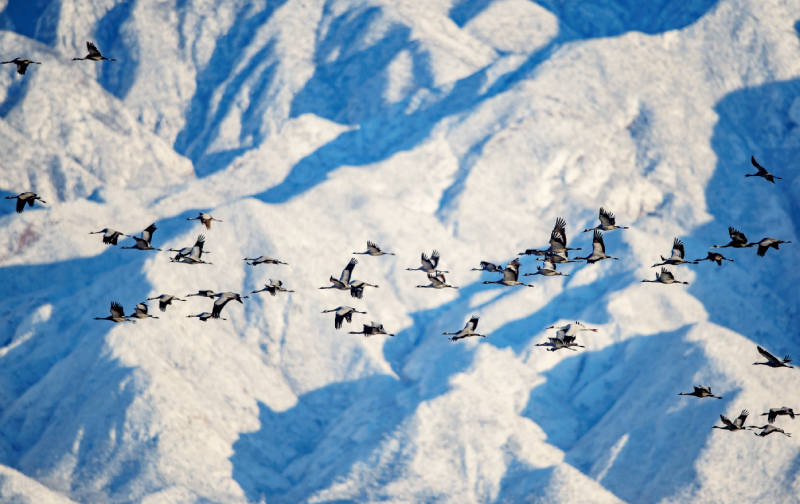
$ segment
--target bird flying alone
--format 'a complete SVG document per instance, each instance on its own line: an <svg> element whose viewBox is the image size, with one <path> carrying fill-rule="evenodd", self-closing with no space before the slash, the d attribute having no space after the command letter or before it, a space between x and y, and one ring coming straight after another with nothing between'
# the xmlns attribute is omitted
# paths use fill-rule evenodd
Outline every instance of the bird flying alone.
<svg viewBox="0 0 800 504"><path fill-rule="evenodd" d="M326 310L320 313L326 313L335 312L335 329L341 329L343 321L350 323L352 322L352 317L353 313L365 314L368 312L361 312L351 307L346 306L338 307L336 309Z"/></svg>
<svg viewBox="0 0 800 504"><path fill-rule="evenodd" d="M102 55L97 48L93 43L87 41L86 43L88 52L89 53L86 57L82 58L73 58L73 61L80 60L101 61L99 60L116 61L116 60L112 58L110 59L102 56Z"/></svg>
<svg viewBox="0 0 800 504"><path fill-rule="evenodd" d="M448 335L453 336L448 340L455 342L461 339L472 337L481 337L486 338L486 335L479 334L475 332L479 321L479 317L473 316L466 324L464 328L456 333L444 332L443 335Z"/></svg>
<svg viewBox="0 0 800 504"><path fill-rule="evenodd" d="M353 252L353 254L364 255L378 256L385 255L395 255L394 253L384 252L372 241L367 241L367 252Z"/></svg>
<svg viewBox="0 0 800 504"><path fill-rule="evenodd" d="M112 245L116 246L118 242L118 238L121 236L129 237L130 236L110 228L106 228L97 232L91 232L88 234L103 234L102 240L104 244L108 245Z"/></svg>
<svg viewBox="0 0 800 504"><path fill-rule="evenodd" d="M27 68L30 64L35 64L39 65L42 62L35 62L31 60L18 57L13 60L2 62L2 64L16 64L17 73L20 75L25 75Z"/></svg>
<svg viewBox="0 0 800 504"><path fill-rule="evenodd" d="M693 396L701 398L710 397L712 398L723 399L723 397L716 396L712 394L710 387L702 385L694 386L694 391L690 393L684 393L682 392L677 395L689 396Z"/></svg>
<svg viewBox="0 0 800 504"><path fill-rule="evenodd" d="M760 346L757 346L757 349L760 354L767 359L767 362L757 362L752 365L764 365L769 367L778 368L783 367L790 368L794 367L787 364L792 361L792 357L790 355L786 355L782 361L770 353Z"/></svg>
<svg viewBox="0 0 800 504"><path fill-rule="evenodd" d="M756 161L752 155L751 157L751 164L759 171L755 174L746 174L745 177L762 177L768 181L774 183L774 179L782 179L778 177L771 174Z"/></svg>
<svg viewBox="0 0 800 504"><path fill-rule="evenodd" d="M40 201L42 203L47 203L39 197L36 193L30 192L25 192L15 196L8 196L4 199L17 199L16 208L16 213L20 213L24 210L26 202L29 207L33 207L36 200Z"/></svg>
<svg viewBox="0 0 800 504"><path fill-rule="evenodd" d="M212 221L223 222L214 218L210 215L205 213L200 213L198 217L192 218L187 218L187 220L200 220L203 225L207 228L205 229L210 230L211 224Z"/></svg>

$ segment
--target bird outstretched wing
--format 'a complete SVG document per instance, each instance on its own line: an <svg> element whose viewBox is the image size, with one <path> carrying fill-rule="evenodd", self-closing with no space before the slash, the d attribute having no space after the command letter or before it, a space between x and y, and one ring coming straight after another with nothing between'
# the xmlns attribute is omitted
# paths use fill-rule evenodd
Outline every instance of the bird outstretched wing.
<svg viewBox="0 0 800 504"><path fill-rule="evenodd" d="M112 302L111 305L110 312L113 318L119 318L124 317L124 312L123 308L120 304L116 302Z"/></svg>
<svg viewBox="0 0 800 504"><path fill-rule="evenodd" d="M678 259L683 260L685 256L685 251L683 242L678 238L676 237L674 240L671 257L671 259Z"/></svg>
<svg viewBox="0 0 800 504"><path fill-rule="evenodd" d="M781 364L780 360L760 346L756 346L759 353L771 363Z"/></svg>
<svg viewBox="0 0 800 504"><path fill-rule="evenodd" d="M348 264L344 269L340 277L339 281L345 284L349 284L351 278L352 272L355 266L359 262L355 258L351 258L350 262Z"/></svg>
<svg viewBox="0 0 800 504"><path fill-rule="evenodd" d="M615 219L614 214L605 211L603 207L601 207L599 213L599 217L601 224L605 227L609 227L615 225Z"/></svg>
<svg viewBox="0 0 800 504"><path fill-rule="evenodd" d="M465 329L472 331L474 331L477 327L479 319L479 317L473 316L472 316L470 320L466 323Z"/></svg>
<svg viewBox="0 0 800 504"><path fill-rule="evenodd" d="M150 244L151 242L152 236L156 229L157 229L155 224L154 223L149 226L142 232L142 235L141 239L147 243Z"/></svg>
<svg viewBox="0 0 800 504"><path fill-rule="evenodd" d="M433 250L433 252L430 259L430 263L431 263L434 269L438 267L438 265L440 258L440 254L437 250Z"/></svg>
<svg viewBox="0 0 800 504"><path fill-rule="evenodd" d="M667 269L662 267L661 272L661 277L665 280L670 280L674 281L674 277L672 273L668 270Z"/></svg>
<svg viewBox="0 0 800 504"><path fill-rule="evenodd" d="M745 235L741 232L732 227L729 227L729 235L733 242L747 244L747 239Z"/></svg>
<svg viewBox="0 0 800 504"><path fill-rule="evenodd" d="M600 254L605 254L605 248L604 244L603 235L599 230L595 230L593 240L593 252Z"/></svg>
<svg viewBox="0 0 800 504"><path fill-rule="evenodd" d="M758 163L754 158L754 156L751 156L751 164L758 169L758 171L759 175L766 174L768 174L768 171L760 165Z"/></svg>
<svg viewBox="0 0 800 504"><path fill-rule="evenodd" d="M91 42L87 41L86 45L90 56L101 56L101 54L95 45Z"/></svg>
<svg viewBox="0 0 800 504"><path fill-rule="evenodd" d="M733 422L735 426L739 427L739 428L743 427L745 421L749 413L747 410L742 410L742 411L737 419Z"/></svg>

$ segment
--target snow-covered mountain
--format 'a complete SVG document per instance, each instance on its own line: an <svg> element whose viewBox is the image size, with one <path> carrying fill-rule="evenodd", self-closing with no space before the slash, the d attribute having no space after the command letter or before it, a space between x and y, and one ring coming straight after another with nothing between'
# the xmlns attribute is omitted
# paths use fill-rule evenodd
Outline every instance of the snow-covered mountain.
<svg viewBox="0 0 800 504"><path fill-rule="evenodd" d="M794 438L716 431L720 413L733 418L746 408L754 425L771 406L800 407L800 373L758 366L757 344L778 355L800 354L798 302L800 107L800 3L781 0L429 0L304 0L132 2L0 0L0 58L22 56L43 62L19 77L8 64L0 72L0 196L35 190L49 203L16 215L13 200L0 204L0 417L0 502L460 502L797 502L800 494L800 442ZM632 229L605 233L606 248L618 261L560 266L571 277L532 277L535 289L483 285L496 275L471 271L481 260L508 261L527 248L546 245L555 217L565 218L571 246L588 250L601 205ZM752 249L722 249L735 263L671 267L689 286L642 284L677 235L686 243L688 259L703 258L712 244L726 245L728 225L743 231L752 242L768 236L796 242L759 258ZM154 246L180 249L204 233L211 267L169 263L169 254L107 247L92 232L109 226L134 235L155 221ZM211 309L211 300L183 296L201 289L249 293L278 278L295 294L257 295L225 307L226 322L186 318ZM359 256L354 277L379 285L357 300L342 292L321 289L371 239L396 256ZM188 299L133 325L97 321L116 300L129 312L136 303L167 292ZM600 330L578 338L584 349L551 353L536 345L554 334L544 327L576 320ZM435 248L455 290L423 290L425 274L405 271ZM481 337L450 343L441 332L459 330L472 314L479 316ZM336 332L329 309L343 304L368 312ZM381 322L394 337L348 335L370 320ZM782 180L749 179L751 154ZM87 39L117 62L70 61L85 55ZM677 396L700 383L711 385L721 400ZM268 254L290 264L249 267L241 259ZM191 220L201 210L221 219L208 230ZM777 421L788 433L798 429L785 416ZM523 273L535 270L533 257L523 257Z"/></svg>

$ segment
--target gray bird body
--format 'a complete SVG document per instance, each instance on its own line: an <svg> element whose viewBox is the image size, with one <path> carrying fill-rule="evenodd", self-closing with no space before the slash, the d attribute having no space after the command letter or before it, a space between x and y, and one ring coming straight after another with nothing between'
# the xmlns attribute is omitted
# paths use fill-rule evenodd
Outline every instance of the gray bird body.
<svg viewBox="0 0 800 504"><path fill-rule="evenodd" d="M721 420L724 426L713 426L714 429L728 430L732 432L747 430L748 427L745 427L744 424L749 413L747 410L743 410L738 417L732 422L726 417L724 415L720 415Z"/></svg>
<svg viewBox="0 0 800 504"><path fill-rule="evenodd" d="M20 213L24 210L26 202L29 207L33 207L36 200L40 201L40 203L46 204L46 202L42 199L35 193L31 192L25 192L15 196L8 196L4 199L17 199L16 208L16 213Z"/></svg>
<svg viewBox="0 0 800 504"><path fill-rule="evenodd" d="M461 339L472 337L481 337L486 338L486 335L479 334L475 332L479 321L479 317L472 316L470 320L466 324L464 328L456 333L444 332L443 335L448 335L453 336L448 340L455 342Z"/></svg>
<svg viewBox="0 0 800 504"><path fill-rule="evenodd" d="M371 241L367 241L367 252L353 252L353 254L362 255L380 256L385 255L395 255L394 253L384 252L381 249L378 245Z"/></svg>
<svg viewBox="0 0 800 504"><path fill-rule="evenodd" d="M123 236L128 237L130 236L110 228L106 228L97 232L91 232L88 234L103 234L102 240L104 244L108 245L112 245L116 246L118 242L119 237Z"/></svg>
<svg viewBox="0 0 800 504"><path fill-rule="evenodd" d="M115 323L130 322L135 324L137 321L131 320L125 316L123 308L120 304L116 302L112 302L110 310L111 315L109 317L101 318L97 317L93 320L107 320L111 321Z"/></svg>
<svg viewBox="0 0 800 504"><path fill-rule="evenodd" d="M611 231L617 229L628 229L628 227L617 226L614 214L609 212L606 212L602 206L599 211L599 217L600 223L597 227L585 229L583 232L590 232L596 230L606 232Z"/></svg>
<svg viewBox="0 0 800 504"><path fill-rule="evenodd" d="M180 299L173 295L167 294L163 294L159 296L152 298L147 298L147 300L159 300L159 307L160 311L165 312L167 307L167 306L171 305L172 301L186 301L181 299Z"/></svg>
<svg viewBox="0 0 800 504"><path fill-rule="evenodd" d="M2 64L16 64L16 69L18 74L23 75L26 73L27 67L31 64L35 64L39 65L42 62L35 62L31 60L23 58L18 57L13 60L2 62Z"/></svg>
<svg viewBox="0 0 800 504"><path fill-rule="evenodd" d="M515 259L506 265L506 267L503 271L503 279L495 281L484 281L483 284L497 284L507 286L520 286L533 287L533 284L527 284L518 281L519 275L519 268L521 265L519 259Z"/></svg>
<svg viewBox="0 0 800 504"><path fill-rule="evenodd" d="M382 324L377 323L373 321L368 324L363 324L363 330L360 332L348 332L348 334L362 334L366 337L368 337L381 334L393 337L396 335L390 334L386 332Z"/></svg>
<svg viewBox="0 0 800 504"><path fill-rule="evenodd" d="M282 282L279 280L275 280L269 279L270 283L260 290L251 292L253 294L263 292L269 292L274 298L278 292L282 292L293 293L293 290L288 290L284 288Z"/></svg>
<svg viewBox="0 0 800 504"><path fill-rule="evenodd" d="M87 56L83 58L73 58L73 61L79 61L83 60L94 61L99 61L103 60L110 61L117 61L111 57L111 59L104 57L93 43L87 41L86 43L88 52Z"/></svg>
<svg viewBox="0 0 800 504"><path fill-rule="evenodd" d="M663 267L660 274L656 272L656 280L643 280L640 282L649 283L674 284L682 284L689 285L689 282L681 282L676 280L673 275L670 271Z"/></svg>
<svg viewBox="0 0 800 504"><path fill-rule="evenodd" d="M709 397L713 398L722 399L724 398L713 395L710 387L702 385L694 386L694 391L690 393L680 393L677 395L692 396L703 398Z"/></svg>
<svg viewBox="0 0 800 504"><path fill-rule="evenodd" d="M661 256L662 263L653 264L653 267L668 265L697 264L697 261L685 261L685 251L683 242L677 237L674 240L671 255L668 259Z"/></svg>
<svg viewBox="0 0 800 504"><path fill-rule="evenodd" d="M339 330L342 326L343 320L350 324L352 321L352 316L354 313L365 314L368 312L361 312L351 307L346 306L342 306L334 309L328 310L323 311L322 313L326 313L335 312L335 329Z"/></svg>

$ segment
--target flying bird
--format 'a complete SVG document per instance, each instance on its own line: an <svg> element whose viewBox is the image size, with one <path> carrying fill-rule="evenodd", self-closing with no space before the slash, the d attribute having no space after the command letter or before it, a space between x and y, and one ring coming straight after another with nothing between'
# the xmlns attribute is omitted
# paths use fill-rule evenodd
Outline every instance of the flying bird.
<svg viewBox="0 0 800 504"><path fill-rule="evenodd" d="M360 280L354 280L350 282L350 286L351 296L358 299L362 299L363 297L364 288L368 286L376 288L380 287L377 285L370 284Z"/></svg>
<svg viewBox="0 0 800 504"><path fill-rule="evenodd" d="M780 408L771 408L768 413L765 413L759 416L768 416L768 423L774 423L777 417L783 415L788 415L794 421L795 415L793 409L785 406Z"/></svg>
<svg viewBox="0 0 800 504"><path fill-rule="evenodd" d="M589 328L580 323L576 321L575 324L571 323L565 326L560 327L553 325L544 329L557 329L560 339L562 336L575 337L581 332L585 331L598 332L598 329Z"/></svg>
<svg viewBox="0 0 800 504"><path fill-rule="evenodd" d="M241 297L239 293L223 292L225 293L216 294L217 298L213 305L212 311L211 318L219 319L222 310L228 302L233 300L237 301L243 305L242 299L246 299L250 297L247 296Z"/></svg>
<svg viewBox="0 0 800 504"><path fill-rule="evenodd" d="M567 238L565 229L566 223L560 216L556 221L553 231L551 232L550 247L546 249L528 249L524 252L517 255L530 255L545 256L548 252L557 253L564 253L570 250L581 250L581 248L567 248Z"/></svg>
<svg viewBox="0 0 800 504"><path fill-rule="evenodd" d="M509 263L503 271L503 277L501 280L493 281L484 281L483 284L498 284L508 286L518 286L535 287L531 284L526 284L518 281L519 273L519 268L521 265L519 259L515 259Z"/></svg>
<svg viewBox="0 0 800 504"><path fill-rule="evenodd" d="M446 284L446 279L443 273L440 272L437 276L431 273L428 274L428 278L432 283L429 285L418 285L417 288L432 288L437 289L450 288L459 289L459 287Z"/></svg>
<svg viewBox="0 0 800 504"><path fill-rule="evenodd" d="M332 276L330 276L329 280L333 285L325 287L320 287L320 289L327 289L350 290L350 281L353 270L355 266L358 262L355 258L351 258L348 264L343 270L340 276L339 280L337 280Z"/></svg>
<svg viewBox="0 0 800 504"><path fill-rule="evenodd" d="M326 313L335 312L335 329L341 329L343 320L347 320L347 323L351 323L353 313L365 314L368 312L361 312L351 307L344 306L334 309L330 310L326 310L320 313Z"/></svg>
<svg viewBox="0 0 800 504"><path fill-rule="evenodd" d="M731 240L728 244L723 246L715 245L709 248L726 248L730 247L737 248L754 248L754 245L749 244L747 239L745 235L741 232L730 226L728 229Z"/></svg>
<svg viewBox="0 0 800 504"><path fill-rule="evenodd" d="M743 425L749 413L747 410L743 410L738 417L732 422L726 417L724 415L720 415L721 420L724 426L713 426L713 428L724 430L728 430L733 432L745 430L748 428Z"/></svg>
<svg viewBox="0 0 800 504"><path fill-rule="evenodd" d="M723 397L716 396L712 394L710 387L702 385L694 386L694 391L690 393L679 393L679 395L690 396L695 396L701 398L710 397L719 399L723 399Z"/></svg>
<svg viewBox="0 0 800 504"><path fill-rule="evenodd" d="M575 260L586 260L590 265L601 260L608 259L618 260L618 258L612 257L606 255L602 231L595 230L593 238L593 251L589 256L581 258L576 256Z"/></svg>
<svg viewBox="0 0 800 504"><path fill-rule="evenodd" d="M177 251L178 253L175 258L171 259L172 262L177 262L189 264L207 264L211 265L212 263L204 261L201 259L203 252L204 243L205 239L204 235L199 235L196 242L188 255L182 255L182 251Z"/></svg>
<svg viewBox="0 0 800 504"><path fill-rule="evenodd" d="M571 276L568 274L561 273L556 271L556 263L548 260L544 260L543 267L537 266L537 271L533 273L527 273L522 276L533 276L537 275L550 276ZM552 257L552 255L549 256Z"/></svg>
<svg viewBox="0 0 800 504"><path fill-rule="evenodd" d="M200 213L198 217L192 218L187 218L187 220L200 220L203 225L210 231L211 223L212 221L223 222L214 218L210 215L205 213Z"/></svg>
<svg viewBox="0 0 800 504"><path fill-rule="evenodd" d="M668 260L661 255L662 263L654 264L652 267L667 265L696 264L696 261L684 261L685 253L684 244L677 236L674 240L670 258Z"/></svg>
<svg viewBox="0 0 800 504"><path fill-rule="evenodd" d="M502 265L498 265L485 261L480 261L480 268L472 268L472 271L485 271L495 273L502 273L503 271Z"/></svg>
<svg viewBox="0 0 800 504"><path fill-rule="evenodd" d="M599 211L599 216L600 224L595 228L589 228L584 230L583 232L588 232L596 230L607 232L616 229L628 229L628 227L615 226L615 222L616 222L614 214L605 211L602 206Z"/></svg>
<svg viewBox="0 0 800 504"><path fill-rule="evenodd" d="M760 165L759 165L752 155L751 158L751 164L759 171L755 174L746 174L745 177L762 177L768 181L774 183L774 179L781 179L781 177L778 177L771 174L764 168Z"/></svg>
<svg viewBox="0 0 800 504"><path fill-rule="evenodd" d="M29 207L33 207L36 200L40 201L42 203L47 203L39 197L36 193L30 192L25 192L15 196L8 196L4 199L17 199L16 208L16 213L21 213L24 209L26 202Z"/></svg>
<svg viewBox="0 0 800 504"><path fill-rule="evenodd" d="M546 350L553 352L563 349L567 349L578 352L572 347L586 348L583 346L575 343L576 337L574 336L567 336L563 334L563 332L559 331L559 337L552 338L548 338L548 342L534 345L537 346L550 347Z"/></svg>
<svg viewBox="0 0 800 504"><path fill-rule="evenodd" d="M193 296L206 297L211 298L217 295L213 292L215 291L209 290L201 290L197 292L199 293L194 294L190 294L185 297Z"/></svg>
<svg viewBox="0 0 800 504"><path fill-rule="evenodd" d="M466 324L464 328L456 333L445 332L442 334L453 336L449 340L453 342L466 338L471 337L481 337L486 338L486 335L479 334L475 332L479 321L479 317L473 316Z"/></svg>
<svg viewBox="0 0 800 504"><path fill-rule="evenodd" d="M791 437L791 433L787 433L782 429L770 424L762 426L750 426L751 428L756 429L764 429L759 433L753 433L757 436L761 437L765 437L773 432L777 432L783 434L788 437Z"/></svg>
<svg viewBox="0 0 800 504"><path fill-rule="evenodd" d="M366 255L376 256L387 255L395 255L394 253L384 252L372 241L367 241L367 252L353 252L353 254Z"/></svg>
<svg viewBox="0 0 800 504"><path fill-rule="evenodd" d="M417 268L407 268L408 271L423 271L429 274L448 273L450 271L441 271L437 270L438 264L440 259L440 255L438 251L434 250L432 254L429 258L425 253L421 253L421 267Z"/></svg>
<svg viewBox="0 0 800 504"><path fill-rule="evenodd" d="M791 241L784 241L773 238L768 238L763 239L759 242L748 244L751 246L758 246L757 255L760 257L764 257L770 247L779 250L779 244L792 243Z"/></svg>
<svg viewBox="0 0 800 504"><path fill-rule="evenodd" d="M392 334L387 334L382 324L379 324L375 322L370 322L370 324L363 324L363 330L360 332L348 332L348 334L362 334L366 337L382 334L393 337L396 335Z"/></svg>
<svg viewBox="0 0 800 504"><path fill-rule="evenodd" d="M99 61L101 60L116 61L115 59L111 59L103 57L97 48L93 43L87 41L87 49L89 54L83 58L73 58L73 61L78 60L84 60Z"/></svg>
<svg viewBox="0 0 800 504"><path fill-rule="evenodd" d="M159 300L159 308L162 312L166 311L168 305L171 305L172 301L186 301L181 299L180 299L175 296L168 294L163 294L159 296L152 298L147 298L147 300Z"/></svg>
<svg viewBox="0 0 800 504"><path fill-rule="evenodd" d="M555 253L556 252L550 252L546 253L544 258L538 258L535 260L539 261L550 262L556 264L575 263L579 261L569 259L567 251Z"/></svg>
<svg viewBox="0 0 800 504"><path fill-rule="evenodd" d="M203 312L203 313L196 315L190 315L186 317L189 318L199 318L201 322L205 322L210 318L212 318L212 314L207 312ZM222 318L218 318L221 320L226 320L228 319Z"/></svg>
<svg viewBox="0 0 800 504"><path fill-rule="evenodd" d="M667 268L662 267L660 276L656 271L656 280L642 280L641 282L653 283L672 284L680 284L689 285L689 282L681 282L676 280L671 272L666 269Z"/></svg>
<svg viewBox="0 0 800 504"><path fill-rule="evenodd" d="M160 318L148 314L148 305L145 303L138 303L135 308L135 312L129 317L138 318L136 319L153 318L157 319Z"/></svg>
<svg viewBox="0 0 800 504"><path fill-rule="evenodd" d="M103 234L102 240L104 244L108 245L112 245L116 246L118 242L118 237L123 236L129 237L130 236L110 228L106 228L97 232L91 232L88 234Z"/></svg>
<svg viewBox="0 0 800 504"><path fill-rule="evenodd" d="M783 367L792 368L794 367L787 364L792 361L792 357L790 355L786 355L782 361L770 353L760 346L757 346L757 349L760 354L767 359L767 362L761 362L753 363L753 365L764 365L769 367L778 368Z"/></svg>
<svg viewBox="0 0 800 504"><path fill-rule="evenodd" d="M161 249L156 249L151 246L152 235L157 229L154 223L153 223L144 230L141 237L132 236L136 243L133 247L127 247L123 246L121 249L154 250L161 251Z"/></svg>
<svg viewBox="0 0 800 504"><path fill-rule="evenodd" d="M278 292L282 292L293 293L293 290L288 290L282 286L282 282L279 280L275 280L269 279L270 283L269 285L265 285L264 289L258 290L250 293L253 294L268 291L274 298Z"/></svg>
<svg viewBox="0 0 800 504"><path fill-rule="evenodd" d="M279 261L279 260L271 258L267 256L260 256L256 258L245 258L244 261L252 261L248 263L251 266L255 266L261 264L277 264L288 265L287 263Z"/></svg>
<svg viewBox="0 0 800 504"><path fill-rule="evenodd" d="M116 323L127 322L131 322L135 324L137 321L131 320L125 316L123 308L120 304L116 302L111 302L110 312L112 314L108 317L102 318L97 317L93 320L108 320Z"/></svg>
<svg viewBox="0 0 800 504"><path fill-rule="evenodd" d="M31 64L41 64L41 62L35 62L31 60L18 57L13 60L2 62L2 64L16 64L17 74L23 75L26 73L27 67Z"/></svg>
<svg viewBox="0 0 800 504"><path fill-rule="evenodd" d="M720 267L723 260L727 260L733 262L735 260L726 258L722 254L715 252L709 252L706 258L696 260L695 263L697 263L708 260L709 261L716 262Z"/></svg>

